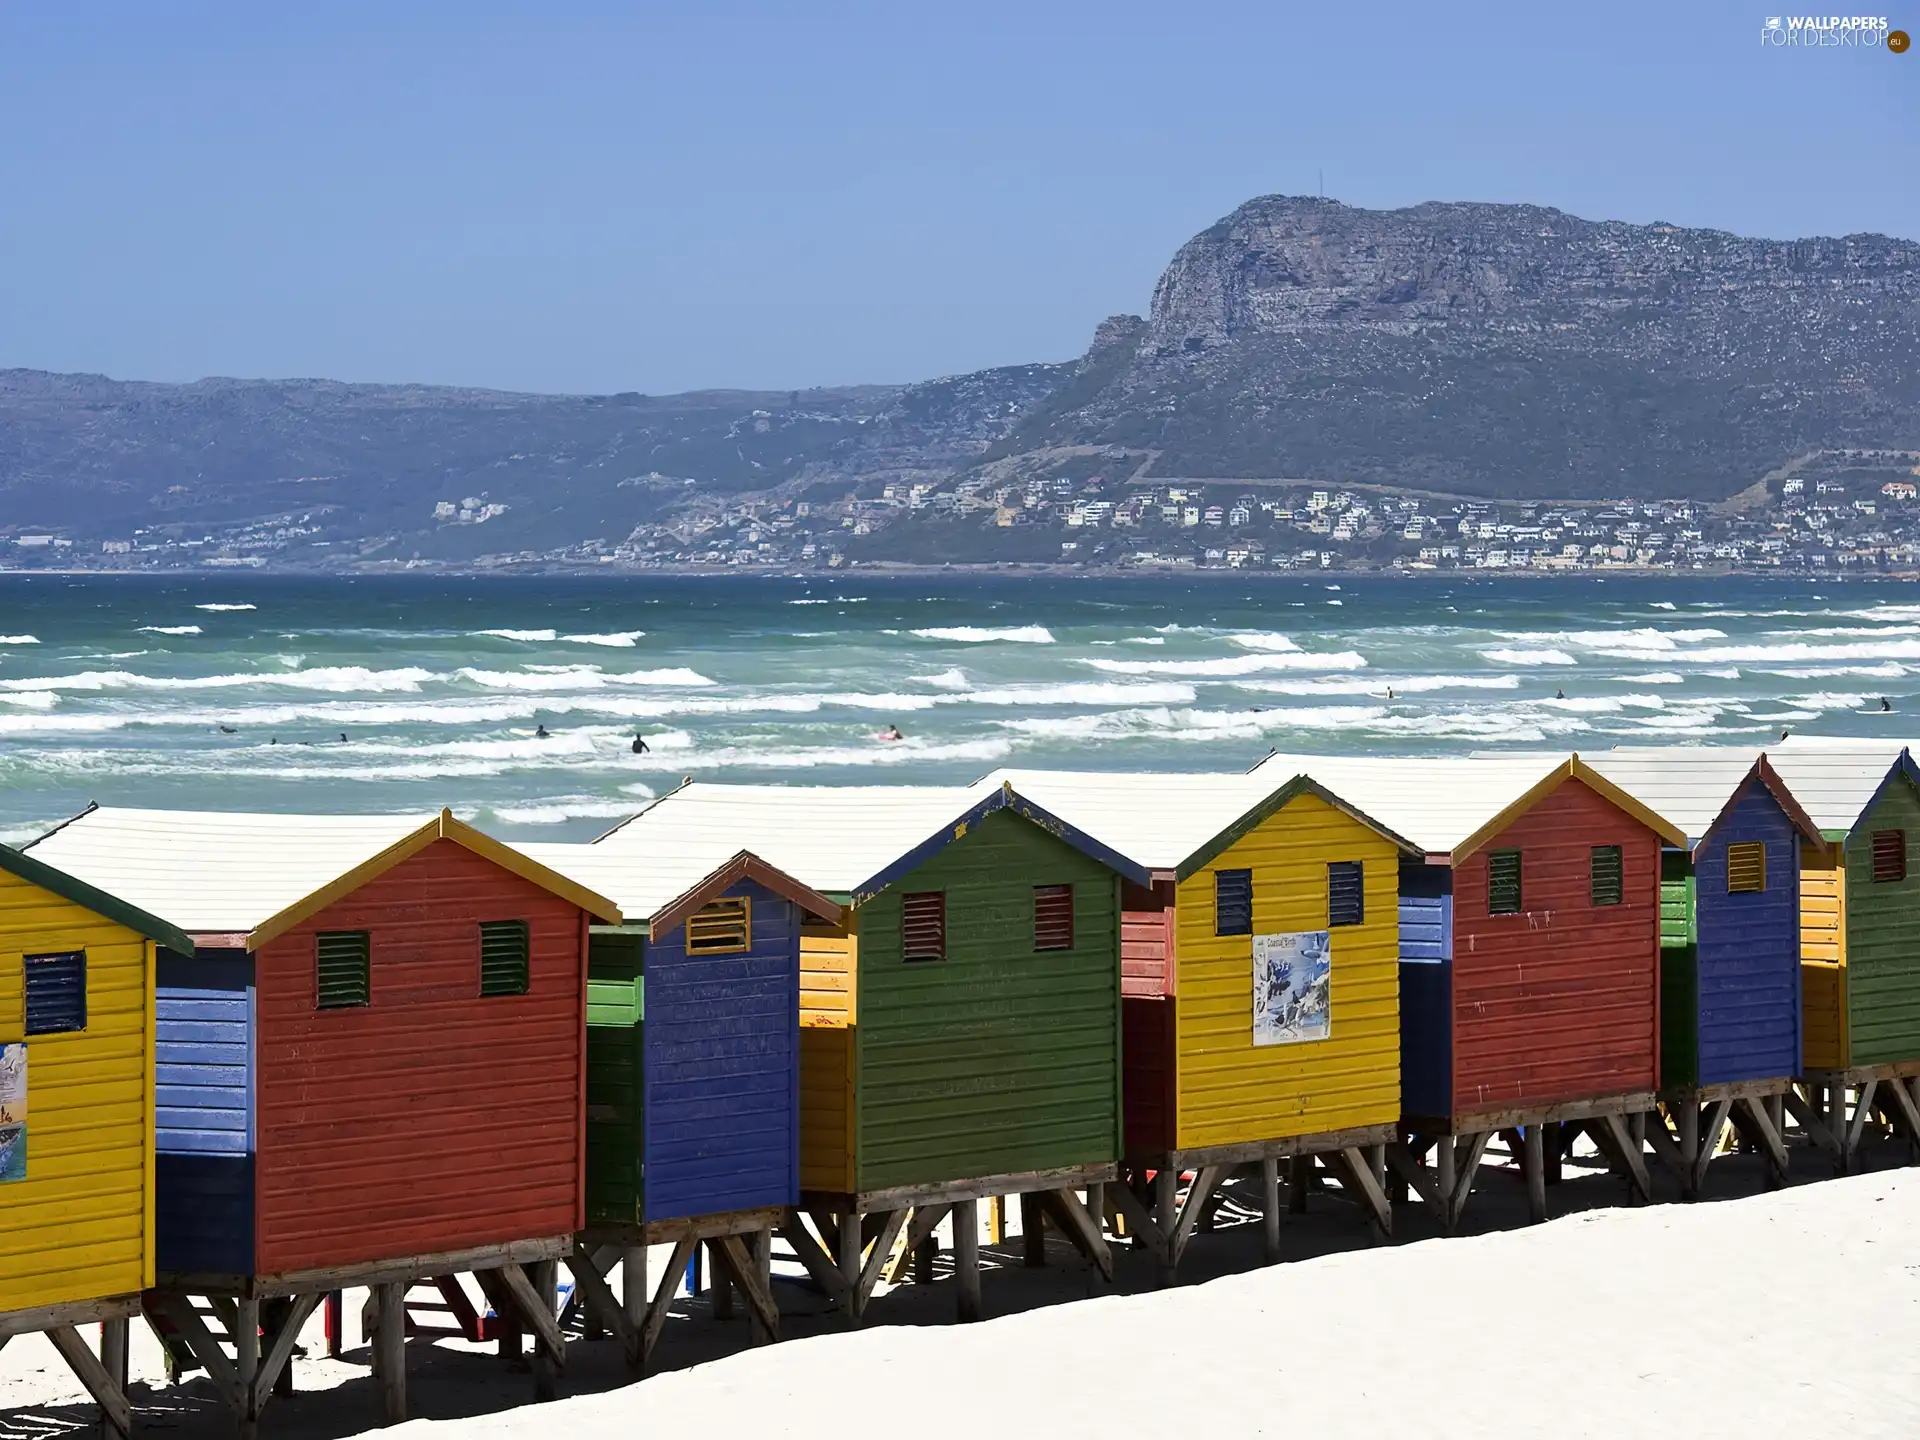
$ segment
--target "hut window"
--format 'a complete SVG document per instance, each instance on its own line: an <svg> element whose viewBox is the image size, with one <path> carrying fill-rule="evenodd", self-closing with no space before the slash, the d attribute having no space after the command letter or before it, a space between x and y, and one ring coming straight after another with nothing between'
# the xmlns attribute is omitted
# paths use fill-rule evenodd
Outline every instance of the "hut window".
<svg viewBox="0 0 1920 1440"><path fill-rule="evenodd" d="M1488 862L1488 913L1492 915L1520 914L1522 903L1522 875L1521 852L1517 850L1490 851Z"/></svg>
<svg viewBox="0 0 1920 1440"><path fill-rule="evenodd" d="M725 897L709 902L687 920L686 949L693 954L739 953L749 949L751 941L750 901L748 897Z"/></svg>
<svg viewBox="0 0 1920 1440"><path fill-rule="evenodd" d="M525 995L530 989L530 932L528 922L521 920L480 922L480 992L482 996Z"/></svg>
<svg viewBox="0 0 1920 1440"><path fill-rule="evenodd" d="M1590 850L1590 903L1594 906L1617 906L1623 902L1623 854L1620 846L1595 846Z"/></svg>
<svg viewBox="0 0 1920 1440"><path fill-rule="evenodd" d="M85 951L25 956L25 1034L29 1036L86 1030L87 1020Z"/></svg>
<svg viewBox="0 0 1920 1440"><path fill-rule="evenodd" d="M945 960L946 956L946 930L945 897L944 892L923 892L902 895L903 958L910 962Z"/></svg>
<svg viewBox="0 0 1920 1440"><path fill-rule="evenodd" d="M1039 951L1057 951L1072 950L1074 943L1074 899L1072 885L1034 886L1034 950Z"/></svg>
<svg viewBox="0 0 1920 1440"><path fill-rule="evenodd" d="M1741 842L1728 845L1727 853L1727 890L1729 894L1763 892L1766 887L1766 848L1764 842Z"/></svg>
<svg viewBox="0 0 1920 1440"><path fill-rule="evenodd" d="M1223 936L1252 934L1252 871L1247 869L1216 871L1216 935Z"/></svg>
<svg viewBox="0 0 1920 1440"><path fill-rule="evenodd" d="M1364 924L1364 875L1363 862L1329 862L1328 867L1328 927L1351 926Z"/></svg>
<svg viewBox="0 0 1920 1440"><path fill-rule="evenodd" d="M1905 830L1873 831L1872 840L1872 883L1903 882L1907 873Z"/></svg>
<svg viewBox="0 0 1920 1440"><path fill-rule="evenodd" d="M370 934L365 931L325 932L316 935L317 985L317 1002L320 1009L366 1007L370 1002Z"/></svg>

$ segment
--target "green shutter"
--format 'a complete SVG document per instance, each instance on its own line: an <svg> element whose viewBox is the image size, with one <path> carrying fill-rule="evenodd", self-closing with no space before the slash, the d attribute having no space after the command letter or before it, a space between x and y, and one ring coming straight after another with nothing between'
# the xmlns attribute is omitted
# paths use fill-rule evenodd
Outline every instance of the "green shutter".
<svg viewBox="0 0 1920 1440"><path fill-rule="evenodd" d="M364 1007L370 1003L370 934L364 931L319 933L316 937L317 981L317 1002L320 1009Z"/></svg>
<svg viewBox="0 0 1920 1440"><path fill-rule="evenodd" d="M645 938L635 932L595 931L589 945L586 1050L586 1212L590 1222L627 1224L641 1221L643 1213L644 1118L642 1101Z"/></svg>
<svg viewBox="0 0 1920 1440"><path fill-rule="evenodd" d="M1662 851L1661 910L1661 946L1668 949L1683 947L1695 942L1694 906L1695 888L1690 852L1669 848Z"/></svg>
<svg viewBox="0 0 1920 1440"><path fill-rule="evenodd" d="M1623 854L1620 845L1592 847L1590 853L1590 903L1594 906L1614 906L1623 902Z"/></svg>
<svg viewBox="0 0 1920 1440"><path fill-rule="evenodd" d="M528 922L521 920L480 922L481 970L480 992L482 996L521 995L528 993L530 940Z"/></svg>
<svg viewBox="0 0 1920 1440"><path fill-rule="evenodd" d="M1517 850L1490 851L1488 863L1488 914L1495 915L1520 913L1522 906L1522 875L1521 852Z"/></svg>

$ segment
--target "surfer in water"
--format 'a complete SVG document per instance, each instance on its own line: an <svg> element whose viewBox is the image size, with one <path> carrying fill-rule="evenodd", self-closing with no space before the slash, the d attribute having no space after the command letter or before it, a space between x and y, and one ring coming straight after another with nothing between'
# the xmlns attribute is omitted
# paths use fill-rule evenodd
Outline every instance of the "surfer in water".
<svg viewBox="0 0 1920 1440"><path fill-rule="evenodd" d="M903 735L896 724L890 724L875 737L884 742L896 742L904 739Z"/></svg>
<svg viewBox="0 0 1920 1440"><path fill-rule="evenodd" d="M1882 697L1880 701L1880 711L1883 713L1890 713L1892 709L1890 702L1886 697Z"/></svg>
<svg viewBox="0 0 1920 1440"><path fill-rule="evenodd" d="M1385 698L1389 701L1395 700L1395 694L1392 687L1388 686L1385 693Z"/></svg>
<svg viewBox="0 0 1920 1440"><path fill-rule="evenodd" d="M1566 698L1564 688L1557 688L1555 698L1558 700L1563 700Z"/></svg>
<svg viewBox="0 0 1920 1440"><path fill-rule="evenodd" d="M550 733L542 722L536 727L535 738L541 739L550 738Z"/></svg>
<svg viewBox="0 0 1920 1440"><path fill-rule="evenodd" d="M638 755L643 755L649 753L649 747L641 734L636 733L631 746L631 752Z"/></svg>
<svg viewBox="0 0 1920 1440"><path fill-rule="evenodd" d="M221 724L218 728L220 733L230 735L237 733L236 728L225 724Z"/></svg>

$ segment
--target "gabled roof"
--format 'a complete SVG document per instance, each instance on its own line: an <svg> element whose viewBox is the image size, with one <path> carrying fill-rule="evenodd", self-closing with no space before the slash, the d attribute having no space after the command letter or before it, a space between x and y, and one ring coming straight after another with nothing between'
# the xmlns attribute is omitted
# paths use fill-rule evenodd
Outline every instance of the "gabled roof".
<svg viewBox="0 0 1920 1440"><path fill-rule="evenodd" d="M1316 781L1434 857L1458 865L1568 779L1577 779L1673 845L1685 844L1685 833L1586 765L1578 755L1524 754L1437 758L1300 756L1273 754L1251 772L1310 773Z"/></svg>
<svg viewBox="0 0 1920 1440"><path fill-rule="evenodd" d="M1775 799L1799 833L1816 843L1822 840L1820 829L1770 763L1767 754L1740 748L1670 746L1662 747L1623 747L1584 756L1586 763L1686 832L1690 848L1698 848L1739 800L1750 784L1760 785Z"/></svg>
<svg viewBox="0 0 1920 1440"><path fill-rule="evenodd" d="M630 923L644 923L650 934L662 934L739 881L750 880L826 920L837 922L842 914L840 905L744 849L722 857L719 849L704 854L682 847L667 849L637 845L540 843L514 846L520 853L592 890L613 897Z"/></svg>
<svg viewBox="0 0 1920 1440"><path fill-rule="evenodd" d="M183 931L161 919L11 846L0 845L0 869L91 912L106 918L165 947L179 951L191 951L193 943Z"/></svg>
<svg viewBox="0 0 1920 1440"><path fill-rule="evenodd" d="M1145 869L1181 879L1197 871L1272 814L1303 794L1315 794L1407 853L1420 853L1416 845L1322 786L1315 777L1263 769L1243 773L1108 772L1001 770L981 783L1010 785L1017 795L1039 803Z"/></svg>
<svg viewBox="0 0 1920 1440"><path fill-rule="evenodd" d="M1829 841L1844 839L1878 800L1889 784L1907 782L1920 787L1920 773L1905 742L1895 740L1876 742L1794 737L1768 748L1769 761Z"/></svg>
<svg viewBox="0 0 1920 1440"><path fill-rule="evenodd" d="M1008 808L1125 875L1145 881L1144 869L1002 785L985 783L970 787L737 785L694 781L662 797L595 843L602 846L645 846L648 853L747 851L823 894L863 901L919 866L993 812Z"/></svg>
<svg viewBox="0 0 1920 1440"><path fill-rule="evenodd" d="M621 919L617 905L454 818L450 812L393 816L290 815L124 809L94 807L30 844L33 856L163 917L191 936L222 937L219 943L255 949L288 931L437 840L449 840L612 924Z"/></svg>

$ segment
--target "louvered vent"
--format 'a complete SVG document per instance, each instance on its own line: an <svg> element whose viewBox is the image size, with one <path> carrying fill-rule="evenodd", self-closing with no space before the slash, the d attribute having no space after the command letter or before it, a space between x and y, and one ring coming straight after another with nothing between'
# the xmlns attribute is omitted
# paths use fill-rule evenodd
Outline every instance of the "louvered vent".
<svg viewBox="0 0 1920 1440"><path fill-rule="evenodd" d="M29 1036L86 1030L87 1021L86 968L84 951L25 956L25 1016L24 1033Z"/></svg>
<svg viewBox="0 0 1920 1440"><path fill-rule="evenodd" d="M1074 922L1073 889L1072 885L1050 885L1034 887L1034 950L1039 951L1055 951L1072 950L1074 942Z"/></svg>
<svg viewBox="0 0 1920 1440"><path fill-rule="evenodd" d="M903 957L906 961L937 961L946 959L946 930L945 897L944 892L923 892L902 895Z"/></svg>
<svg viewBox="0 0 1920 1440"><path fill-rule="evenodd" d="M1621 904L1623 899L1623 854L1620 846L1596 846L1590 850L1590 901L1593 906L1613 906Z"/></svg>
<svg viewBox="0 0 1920 1440"><path fill-rule="evenodd" d="M1904 881L1907 873L1906 841L1904 830L1873 831L1872 840L1872 883L1886 883Z"/></svg>
<svg viewBox="0 0 1920 1440"><path fill-rule="evenodd" d="M1488 914L1495 915L1520 913L1522 901L1521 867L1521 852L1517 850L1490 851L1488 862Z"/></svg>
<svg viewBox="0 0 1920 1440"><path fill-rule="evenodd" d="M316 938L318 1007L322 1009L361 1007L370 1004L370 934L364 931L319 933Z"/></svg>
<svg viewBox="0 0 1920 1440"><path fill-rule="evenodd" d="M1252 871L1244 869L1215 871L1216 889L1216 936L1252 934Z"/></svg>
<svg viewBox="0 0 1920 1440"><path fill-rule="evenodd" d="M751 925L750 900L746 897L725 897L709 902L687 920L687 948L690 953L699 954L741 952L750 948Z"/></svg>
<svg viewBox="0 0 1920 1440"><path fill-rule="evenodd" d="M482 996L525 995L530 989L530 932L528 922L521 920L480 922L480 992Z"/></svg>
<svg viewBox="0 0 1920 1440"><path fill-rule="evenodd" d="M1329 862L1328 867L1328 927L1355 926L1364 923L1365 916L1364 897L1364 870L1362 862Z"/></svg>
<svg viewBox="0 0 1920 1440"><path fill-rule="evenodd" d="M1766 889L1766 847L1764 842L1741 842L1728 845L1727 853L1727 893L1756 893Z"/></svg>

